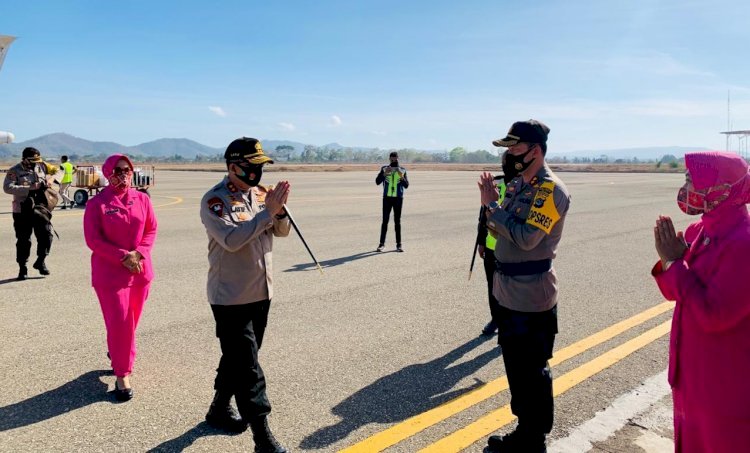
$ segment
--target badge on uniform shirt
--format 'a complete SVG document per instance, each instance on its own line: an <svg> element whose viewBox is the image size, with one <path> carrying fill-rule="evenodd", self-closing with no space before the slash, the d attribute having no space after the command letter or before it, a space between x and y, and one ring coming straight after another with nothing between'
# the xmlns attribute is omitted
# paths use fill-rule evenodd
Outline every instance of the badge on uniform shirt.
<svg viewBox="0 0 750 453"><path fill-rule="evenodd" d="M221 199L217 197L212 197L214 198L209 199L207 203L210 210L219 217L223 216L224 205Z"/></svg>
<svg viewBox="0 0 750 453"><path fill-rule="evenodd" d="M273 186L263 187L265 186L258 186L253 189L253 191L256 201L261 209L265 208L265 200L267 195L267 191L273 188Z"/></svg>
<svg viewBox="0 0 750 453"><path fill-rule="evenodd" d="M105 215L113 215L119 213L119 209L117 208L110 208L112 209L108 209L105 211Z"/></svg>
<svg viewBox="0 0 750 453"><path fill-rule="evenodd" d="M551 181L544 181L541 185L537 192L533 202L532 207L525 223L537 227L549 235L554 225L559 221L560 217L555 204L553 194L554 194L555 182Z"/></svg>

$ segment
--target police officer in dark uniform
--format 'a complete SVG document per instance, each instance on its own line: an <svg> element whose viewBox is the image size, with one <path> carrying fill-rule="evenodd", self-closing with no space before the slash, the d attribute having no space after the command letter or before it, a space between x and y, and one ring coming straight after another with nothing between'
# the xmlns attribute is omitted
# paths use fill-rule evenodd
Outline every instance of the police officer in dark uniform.
<svg viewBox="0 0 750 453"><path fill-rule="evenodd" d="M17 239L16 246L16 260L19 266L18 280L25 280L28 274L27 263L31 249L31 235L33 231L37 241L37 258L32 267L38 270L41 275L49 275L50 273L45 263L45 257L49 254L52 242L51 212L39 208L35 209L36 205L47 206L45 191L47 187L47 168L41 158L39 151L31 146L23 149L21 162L9 169L6 174L3 187L5 192L13 195L12 208L15 234Z"/></svg>
<svg viewBox="0 0 750 453"><path fill-rule="evenodd" d="M495 251L496 267L493 282L493 293L498 304L494 312L511 395L511 410L518 419L518 425L512 433L504 436L490 436L487 449L494 452L520 452L529 453L546 452L546 436L552 429L554 412L552 378L548 361L551 357L557 328L557 280L552 261L555 257L570 203L570 196L564 184L549 168L544 161L547 149L548 127L539 121L529 120L514 123L506 137L492 142L496 146L508 148L507 161L519 174L508 183L503 204L497 204L498 191L491 174L483 173L480 182L481 199L488 215L487 229L498 237Z"/></svg>

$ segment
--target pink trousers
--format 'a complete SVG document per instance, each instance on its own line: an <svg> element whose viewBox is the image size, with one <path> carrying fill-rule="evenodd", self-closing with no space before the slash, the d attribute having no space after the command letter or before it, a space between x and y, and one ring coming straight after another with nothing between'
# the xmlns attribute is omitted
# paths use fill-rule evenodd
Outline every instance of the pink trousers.
<svg viewBox="0 0 750 453"><path fill-rule="evenodd" d="M130 374L135 360L136 350L135 333L145 301L149 295L150 284L143 286L136 286L121 288L94 288L99 300L107 332L107 341L111 362L112 369L117 377L123 377Z"/></svg>

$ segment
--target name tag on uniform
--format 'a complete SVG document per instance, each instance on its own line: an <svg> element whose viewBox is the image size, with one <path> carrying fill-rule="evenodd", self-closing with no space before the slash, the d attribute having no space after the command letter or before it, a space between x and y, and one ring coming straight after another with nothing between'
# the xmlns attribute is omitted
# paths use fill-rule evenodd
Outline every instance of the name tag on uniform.
<svg viewBox="0 0 750 453"><path fill-rule="evenodd" d="M267 193L265 188L255 187L253 190L253 195L251 195L255 197L255 200L261 209L265 208L265 201ZM274 186L269 186L269 189L273 187Z"/></svg>
<svg viewBox="0 0 750 453"><path fill-rule="evenodd" d="M112 215L120 213L118 208L112 208L110 209L105 210L105 215Z"/></svg>
<svg viewBox="0 0 750 453"><path fill-rule="evenodd" d="M554 181L545 181L538 190L536 194L526 221L527 224L534 226L549 234L554 226L559 221L560 216L555 205L553 196L555 185Z"/></svg>

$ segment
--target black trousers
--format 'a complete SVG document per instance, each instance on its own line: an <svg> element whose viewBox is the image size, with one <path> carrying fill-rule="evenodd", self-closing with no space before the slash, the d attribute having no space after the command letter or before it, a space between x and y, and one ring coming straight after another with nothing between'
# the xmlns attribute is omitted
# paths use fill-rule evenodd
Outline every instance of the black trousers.
<svg viewBox="0 0 750 453"><path fill-rule="evenodd" d="M400 224L403 202L403 198L399 197L383 197L383 217L379 244L385 244L386 234L390 216L391 209L393 208L396 239L397 245L401 245L401 222Z"/></svg>
<svg viewBox="0 0 750 453"><path fill-rule="evenodd" d="M36 254L39 259L43 259L49 255L52 243L53 236L51 224L40 217L35 215L31 212L24 212L20 213L13 213L13 222L16 239L16 260L18 264L23 265L27 263L31 250L31 239L32 231L35 236L37 241L37 249Z"/></svg>
<svg viewBox="0 0 750 453"><path fill-rule="evenodd" d="M493 250L485 249L485 254L483 260L488 290L488 300L492 322L496 325L495 320L497 316L495 312L499 306L497 301L493 295L493 282L496 266L496 262Z"/></svg>
<svg viewBox="0 0 750 453"><path fill-rule="evenodd" d="M511 411L518 419L518 431L528 434L530 438L542 437L551 431L554 417L554 408L552 384L552 375L548 361L552 356L555 336L557 332L557 308L538 313L517 312L498 305L496 310L499 333L498 340L502 350L511 396Z"/></svg>
<svg viewBox="0 0 750 453"><path fill-rule="evenodd" d="M219 339L222 353L217 372L214 389L229 397L234 396L240 415L246 420L269 414L272 408L266 394L266 386L265 377L258 358L259 350L262 344L270 306L270 299L258 302L233 306L211 305L216 324L216 334Z"/></svg>

